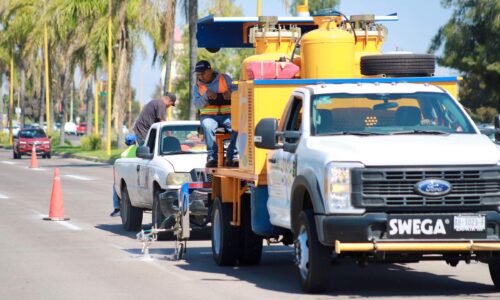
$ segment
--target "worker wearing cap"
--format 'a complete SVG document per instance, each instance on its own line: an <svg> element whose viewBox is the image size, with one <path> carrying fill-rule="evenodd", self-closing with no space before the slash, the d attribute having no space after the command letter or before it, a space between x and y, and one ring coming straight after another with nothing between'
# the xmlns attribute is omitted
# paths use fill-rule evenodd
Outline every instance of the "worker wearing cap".
<svg viewBox="0 0 500 300"><path fill-rule="evenodd" d="M144 106L135 123L134 128L134 132L138 141L139 145L142 145L152 124L158 122L167 120L166 119L167 108L171 106L175 106L176 98L175 94L168 92L163 95L161 99L152 100Z"/></svg>
<svg viewBox="0 0 500 300"><path fill-rule="evenodd" d="M231 130L231 103L231 93L237 89L232 83L232 79L229 75L216 72L213 70L209 62L204 59L196 63L195 71L198 79L194 89L194 104L200 111L200 120L206 141L208 154L206 167L216 167L218 160L218 150L215 141L215 132L217 128L221 127L226 129L226 131L231 132L231 137L227 152L226 159L224 163L225 166L237 166L237 162L234 158L237 133Z"/></svg>

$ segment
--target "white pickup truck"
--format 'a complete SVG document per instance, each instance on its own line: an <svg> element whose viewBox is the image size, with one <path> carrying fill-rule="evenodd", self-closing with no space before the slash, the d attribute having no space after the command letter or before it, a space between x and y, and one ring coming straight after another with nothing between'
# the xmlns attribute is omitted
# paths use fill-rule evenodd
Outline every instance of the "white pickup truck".
<svg viewBox="0 0 500 300"><path fill-rule="evenodd" d="M144 210L152 210L152 224L158 228L167 228L168 223L172 225L173 206L177 206L178 191L183 183L192 181L194 171L203 169L206 162L206 146L198 134L199 121L168 121L153 124L148 133L143 146L137 148L137 158L122 158L115 161L114 168L114 187L120 200L122 224L125 230L136 231L141 229ZM198 215L194 214L194 218L206 219L207 210L205 205L201 205L202 210ZM199 223L204 223L201 219Z"/></svg>
<svg viewBox="0 0 500 300"><path fill-rule="evenodd" d="M292 94L281 119L262 119L256 127L254 140L257 147L269 149L267 159L267 185L252 190L255 200L262 198L262 210L268 213L268 218L258 218L252 214L252 228L274 228L292 232L295 240L296 262L304 291L322 291L329 285L328 270L332 258L351 257L363 264L370 262L414 262L422 260L443 260L452 266L472 260L488 263L492 279L496 287L500 287L500 153L489 139L481 134L461 105L441 88L426 84L396 83L357 83L353 84L320 84L297 88ZM259 234L266 237L266 232L262 229Z"/></svg>

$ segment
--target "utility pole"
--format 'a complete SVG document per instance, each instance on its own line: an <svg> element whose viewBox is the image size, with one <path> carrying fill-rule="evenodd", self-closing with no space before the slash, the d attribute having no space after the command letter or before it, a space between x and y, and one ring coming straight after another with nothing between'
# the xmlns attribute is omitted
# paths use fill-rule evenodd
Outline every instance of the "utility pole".
<svg viewBox="0 0 500 300"><path fill-rule="evenodd" d="M48 39L47 26L48 25L44 24L44 47L45 69L45 87L46 105L45 103L46 114L47 134L51 135L50 134L51 130L50 117L50 87L49 74L48 47Z"/></svg>
<svg viewBox="0 0 500 300"><path fill-rule="evenodd" d="M107 115L107 131L106 152L109 157L111 154L111 106L112 100L111 102L112 92L112 0L108 0L109 7L108 28L108 82Z"/></svg>
<svg viewBox="0 0 500 300"><path fill-rule="evenodd" d="M14 54L12 50L12 52L10 64L10 87L9 85L10 90L9 99L10 97L9 106L9 142L11 146L13 143L13 124L12 120L13 116L13 96L14 88L13 90L14 76L14 57L13 59Z"/></svg>

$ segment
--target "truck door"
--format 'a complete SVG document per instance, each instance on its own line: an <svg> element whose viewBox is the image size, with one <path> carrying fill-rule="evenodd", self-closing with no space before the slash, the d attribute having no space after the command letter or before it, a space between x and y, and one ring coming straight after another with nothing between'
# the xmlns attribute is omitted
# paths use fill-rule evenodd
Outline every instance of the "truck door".
<svg viewBox="0 0 500 300"><path fill-rule="evenodd" d="M150 186L151 178L150 178L152 171L150 166L155 156L153 156L153 159L141 159L137 167L137 181L139 200L141 204L149 207L152 197L152 191ZM151 128L148 136L144 144L149 147L150 153L155 154L157 151L157 144L158 146L157 137L157 128Z"/></svg>
<svg viewBox="0 0 500 300"><path fill-rule="evenodd" d="M270 220L272 224L288 228L290 228L290 211L291 189L296 173L296 153L279 149L271 152L268 161L268 182L269 198L268 207L270 216ZM282 129L283 133L280 142L297 143L300 137L302 121L302 96L294 95L288 108Z"/></svg>

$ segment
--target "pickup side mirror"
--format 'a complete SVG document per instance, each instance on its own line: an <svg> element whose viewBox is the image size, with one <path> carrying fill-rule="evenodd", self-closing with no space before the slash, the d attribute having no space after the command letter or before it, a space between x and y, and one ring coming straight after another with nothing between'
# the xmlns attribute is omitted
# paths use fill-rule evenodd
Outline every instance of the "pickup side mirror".
<svg viewBox="0 0 500 300"><path fill-rule="evenodd" d="M153 153L150 153L150 150L148 146L139 146L137 149L136 156L140 158L147 159L152 159L153 157Z"/></svg>
<svg viewBox="0 0 500 300"><path fill-rule="evenodd" d="M280 149L284 146L278 143L278 137L280 133L277 131L278 123L277 119L271 118L265 118L260 120L255 129L254 140L255 145L257 148L274 150L272 149Z"/></svg>
<svg viewBox="0 0 500 300"><path fill-rule="evenodd" d="M496 115L494 118L495 136L495 142L500 143L500 115Z"/></svg>

